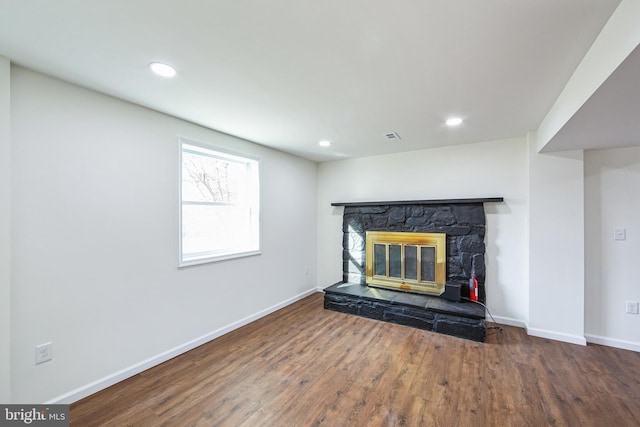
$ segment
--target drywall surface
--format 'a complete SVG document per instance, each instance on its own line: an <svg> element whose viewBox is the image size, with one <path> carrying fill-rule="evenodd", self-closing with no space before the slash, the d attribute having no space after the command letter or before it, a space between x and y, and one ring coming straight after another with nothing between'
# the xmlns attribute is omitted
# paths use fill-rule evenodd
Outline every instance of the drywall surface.
<svg viewBox="0 0 640 427"><path fill-rule="evenodd" d="M640 43L640 27L638 23L640 16L640 3L636 0L622 0L600 33L559 96L541 123L537 132L536 151L559 151L554 145L553 138L613 73L628 56Z"/></svg>
<svg viewBox="0 0 640 427"><path fill-rule="evenodd" d="M640 301L640 288L638 284L638 260L640 256L640 200L637 194L640 187L640 147L585 152L585 231L586 253L585 330L589 340L601 343L640 351L640 314L626 314L626 301ZM615 237L616 230L622 230L624 236Z"/></svg>
<svg viewBox="0 0 640 427"><path fill-rule="evenodd" d="M537 154L535 136L532 134L530 142L530 163L529 167L530 195L529 233L530 237L529 284L530 288L528 333L534 335L585 345L584 330L584 193L583 152L578 150L552 154Z"/></svg>
<svg viewBox="0 0 640 427"><path fill-rule="evenodd" d="M12 222L11 268L12 400L16 402L45 402L141 363L316 288L316 210L317 164L38 74L15 66L11 74ZM262 255L178 269L178 205L179 137L184 137L261 158L262 224ZM54 356L51 362L34 365L34 346L53 341Z"/></svg>
<svg viewBox="0 0 640 427"><path fill-rule="evenodd" d="M10 226L11 183L10 116L10 61L0 55L0 402L10 402L10 286L10 257Z"/></svg>

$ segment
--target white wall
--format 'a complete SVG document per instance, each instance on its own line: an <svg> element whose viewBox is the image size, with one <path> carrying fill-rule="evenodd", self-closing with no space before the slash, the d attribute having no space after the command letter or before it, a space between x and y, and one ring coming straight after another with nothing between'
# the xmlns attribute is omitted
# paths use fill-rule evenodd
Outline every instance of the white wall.
<svg viewBox="0 0 640 427"><path fill-rule="evenodd" d="M0 402L10 402L10 396L10 257L10 182L11 178L10 145L10 63L8 59L0 56Z"/></svg>
<svg viewBox="0 0 640 427"><path fill-rule="evenodd" d="M319 165L318 212L318 285L325 287L342 280L342 209L331 207L332 202L403 200L484 197L504 197L504 203L486 203L487 232L485 239L487 246L487 300L490 311L502 321L524 325L528 317L527 220L528 205L527 156L526 140L521 138L371 157L323 163Z"/></svg>
<svg viewBox="0 0 640 427"><path fill-rule="evenodd" d="M84 89L14 66L11 77L12 174L11 321L12 402L41 402L65 396L62 401L76 398L86 392L109 381L156 361L187 344L296 298L316 288L316 164ZM177 270L178 172L178 136L211 143L262 158L262 255ZM55 355L52 361L34 366L34 346L52 340ZM307 265L312 273L304 275Z"/></svg>
<svg viewBox="0 0 640 427"><path fill-rule="evenodd" d="M528 334L586 345L584 334L584 194L583 151L574 151L550 154L537 154L535 134L531 134L529 143L530 149L529 178L530 182L530 213L529 220L530 250L529 271L530 300Z"/></svg>
<svg viewBox="0 0 640 427"><path fill-rule="evenodd" d="M640 351L640 315L625 314L625 300L640 301L640 287L638 283L638 259L640 259L640 199L637 192L640 187L640 147L613 150L591 151L585 153L585 220L586 261L585 330L588 341ZM626 228L626 241L616 241L613 237L614 228Z"/></svg>

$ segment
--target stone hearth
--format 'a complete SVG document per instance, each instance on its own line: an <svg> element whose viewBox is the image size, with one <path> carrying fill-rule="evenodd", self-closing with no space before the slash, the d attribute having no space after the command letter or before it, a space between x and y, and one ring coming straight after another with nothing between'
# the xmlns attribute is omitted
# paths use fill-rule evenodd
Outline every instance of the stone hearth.
<svg viewBox="0 0 640 427"><path fill-rule="evenodd" d="M480 303L485 303L485 221L484 202L502 202L503 198L485 198L481 199L465 199L340 203L333 203L332 206L344 206L343 221L343 280L325 289L325 308L332 310L415 327L478 341L484 341L486 332L484 307L469 301L469 280L473 271L478 281ZM445 233L447 241L447 259L446 270L447 292L440 297L421 295L387 289L375 289L366 285L365 231L389 231L435 233ZM461 299L450 293L452 289L461 289Z"/></svg>
<svg viewBox="0 0 640 427"><path fill-rule="evenodd" d="M482 306L468 302L452 302L445 299L421 294L414 294L406 292L373 288L361 284L340 282L325 289L324 308L335 311L408 326L481 342L485 340L486 333L485 312Z"/></svg>

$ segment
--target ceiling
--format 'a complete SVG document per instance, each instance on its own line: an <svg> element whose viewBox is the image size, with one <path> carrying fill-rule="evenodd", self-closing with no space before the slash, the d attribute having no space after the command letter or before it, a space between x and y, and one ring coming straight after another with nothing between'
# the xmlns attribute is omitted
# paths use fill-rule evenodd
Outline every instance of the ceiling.
<svg viewBox="0 0 640 427"><path fill-rule="evenodd" d="M401 0L394 2L379 0L323 1L277 0L181 0L114 0L99 2L77 0L0 0L0 54L22 66L211 128L316 161L325 161L524 136L538 127L620 0ZM178 70L172 80L152 75L147 66L152 61L168 62ZM448 129L443 122L452 115L465 119L462 125ZM588 119L600 108L594 103L590 110L578 111ZM402 139L391 142L384 137L388 132L397 132ZM319 140L331 140L329 148L318 147ZM636 70L640 53L634 53ZM613 87L611 93L626 89Z"/></svg>
<svg viewBox="0 0 640 427"><path fill-rule="evenodd" d="M600 149L616 147L640 146L640 46L637 46L629 55L576 112L551 140L549 146L542 151L561 151L577 149Z"/></svg>

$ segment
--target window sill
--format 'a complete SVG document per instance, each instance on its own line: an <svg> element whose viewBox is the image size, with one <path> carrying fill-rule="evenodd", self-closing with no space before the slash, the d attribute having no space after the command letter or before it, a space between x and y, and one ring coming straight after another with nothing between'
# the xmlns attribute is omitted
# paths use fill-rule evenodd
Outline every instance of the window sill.
<svg viewBox="0 0 640 427"><path fill-rule="evenodd" d="M199 257L195 258L191 258L184 260L179 261L178 268L183 268L222 261L234 259L259 255L261 254L261 250L252 250L250 251L238 252L216 255Z"/></svg>

